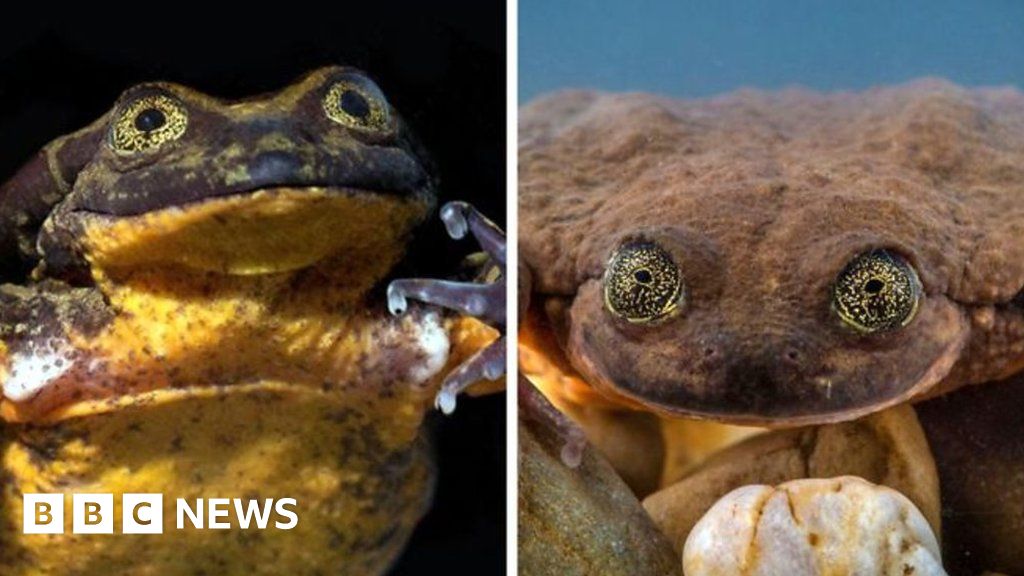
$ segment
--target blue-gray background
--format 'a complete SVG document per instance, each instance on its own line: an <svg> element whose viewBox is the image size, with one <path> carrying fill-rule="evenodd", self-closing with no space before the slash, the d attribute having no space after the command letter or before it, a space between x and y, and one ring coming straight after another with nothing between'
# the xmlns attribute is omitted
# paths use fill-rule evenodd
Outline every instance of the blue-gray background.
<svg viewBox="0 0 1024 576"><path fill-rule="evenodd" d="M742 0L704 1L604 0L520 0L519 5L519 86L521 103L549 90L570 87L652 91L681 96L706 96L745 86L765 88L799 85L825 90L857 89L880 84L891 84L922 76L942 76L964 85L1013 85L1024 88L1024 0L960 0L768 1Z"/></svg>

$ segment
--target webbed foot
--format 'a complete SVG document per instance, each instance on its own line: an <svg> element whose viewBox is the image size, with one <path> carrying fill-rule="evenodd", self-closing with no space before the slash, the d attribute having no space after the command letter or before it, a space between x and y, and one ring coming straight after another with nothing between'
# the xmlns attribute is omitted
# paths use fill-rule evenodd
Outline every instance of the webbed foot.
<svg viewBox="0 0 1024 576"><path fill-rule="evenodd" d="M392 314L399 315L406 311L408 298L444 307L476 318L500 330L504 330L506 315L506 241L504 232L495 224L480 214L475 208L464 202L449 202L442 207L440 214L450 237L461 240L470 231L496 268L498 275L492 282L461 282L431 279L401 279L391 282L387 291L388 308ZM447 415L455 410L457 395L476 382L483 380L494 380L504 375L506 362L506 340L503 336L475 354L458 367L446 377L435 399L435 406Z"/></svg>

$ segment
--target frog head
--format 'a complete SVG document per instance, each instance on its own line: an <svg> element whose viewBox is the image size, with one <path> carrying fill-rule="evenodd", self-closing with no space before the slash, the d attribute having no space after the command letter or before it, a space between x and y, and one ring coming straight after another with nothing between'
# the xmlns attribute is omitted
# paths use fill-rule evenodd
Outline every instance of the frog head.
<svg viewBox="0 0 1024 576"><path fill-rule="evenodd" d="M927 83L854 95L744 93L708 101L680 101L650 95L567 92L540 99L521 112L520 253L532 273L534 301L541 303L566 361L602 398L663 414L759 425L788 426L852 419L899 403L963 385L1002 379L1023 367L1021 296L1024 278L1020 191L1021 138L1010 127L1019 121L1019 95L1005 97Z"/></svg>
<svg viewBox="0 0 1024 576"><path fill-rule="evenodd" d="M314 71L277 93L235 101L220 100L172 83L148 83L129 88L106 115L80 132L55 140L6 185L0 199L0 244L34 266L33 277L21 287L7 286L0 298L0 335L5 395L19 409L17 419L31 419L77 399L127 395L159 388L232 384L277 379L303 385L348 382L375 389L407 382L424 356L443 362L448 343L432 347L438 354L422 354L419 324L391 319L372 289L403 256L411 232L433 208L435 180L428 160L382 92L365 74L351 68L331 67ZM386 364L354 364L351 357L391 353ZM437 334L436 315L418 319ZM42 366L56 357L63 368L46 372ZM408 355L394 352L408 345Z"/></svg>
<svg viewBox="0 0 1024 576"><path fill-rule="evenodd" d="M433 181L427 160L380 89L367 76L352 68L332 67L318 70L278 93L237 101L223 101L172 83L143 83L124 92L106 116L82 133L55 143L47 155L52 173L59 175L64 193L43 222L35 247L43 275L70 277L114 272L128 268L175 266L234 275L264 274L307 267L331 259L368 286L377 280L400 258L408 232L430 212L434 202Z"/></svg>
<svg viewBox="0 0 1024 576"><path fill-rule="evenodd" d="M801 212L788 217L778 212L769 190L755 186L753 190L738 189L675 201L670 218L632 204L639 219L614 234L589 256L589 278L580 285L572 306L567 349L592 384L668 414L686 414L761 424L819 422L858 416L905 400L931 388L950 371L967 341L969 325L960 307L941 292L944 258L935 246L920 243L917 232L934 237L942 232L930 225L935 216L876 195L836 190L833 196L807 190ZM845 204L844 216L826 229L812 224L828 220L835 202ZM889 225L877 218L880 213L894 216ZM911 235L902 230L907 224L916 230Z"/></svg>

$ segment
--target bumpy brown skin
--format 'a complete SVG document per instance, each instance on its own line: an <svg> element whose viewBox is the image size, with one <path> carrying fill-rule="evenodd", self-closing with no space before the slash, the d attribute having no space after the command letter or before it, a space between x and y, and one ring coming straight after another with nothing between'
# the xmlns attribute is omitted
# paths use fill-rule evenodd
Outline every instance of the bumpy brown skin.
<svg viewBox="0 0 1024 576"><path fill-rule="evenodd" d="M1024 95L1012 89L967 90L941 81L923 81L900 87L826 95L795 90L773 93L746 91L706 101L672 100L644 94L559 93L533 102L521 111L520 158L520 252L533 277L534 301L557 300L570 306L560 327L567 356L592 386L628 405L640 405L661 413L764 425L789 426L851 419L912 398L1005 377L1024 366L1024 310L1016 297L1024 284ZM917 271L924 290L916 316L904 329L867 336L845 326L831 309L829 288L851 258L874 248L886 248L905 257ZM656 240L680 265L689 293L678 315L655 325L626 324L604 309L601 277L615 247L630 239Z"/></svg>

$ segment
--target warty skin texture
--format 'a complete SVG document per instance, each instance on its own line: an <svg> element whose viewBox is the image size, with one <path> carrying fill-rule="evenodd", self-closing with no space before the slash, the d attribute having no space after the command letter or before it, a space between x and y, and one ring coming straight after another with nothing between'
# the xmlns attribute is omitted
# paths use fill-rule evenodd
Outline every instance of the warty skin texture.
<svg viewBox="0 0 1024 576"><path fill-rule="evenodd" d="M1001 378L1016 371L1024 360L1024 315L1014 299L1024 284L1024 244L1020 240L1024 202L1024 97L1012 90L965 90L937 80L902 87L828 95L797 91L774 93L743 92L707 101L678 101L641 94L562 93L539 99L522 109L520 141L521 254L533 277L534 302L560 298L570 305L560 329L568 357L589 383L613 397L666 414L757 424L794 425L850 419L916 397ZM914 318L902 329L874 335L861 334L840 322L830 303L831 283L853 257L881 247L905 257L917 272L924 291ZM622 322L606 311L601 292L605 264L615 248L630 240L653 240L670 253L682 271L688 292L684 309L670 319L644 326Z"/></svg>

